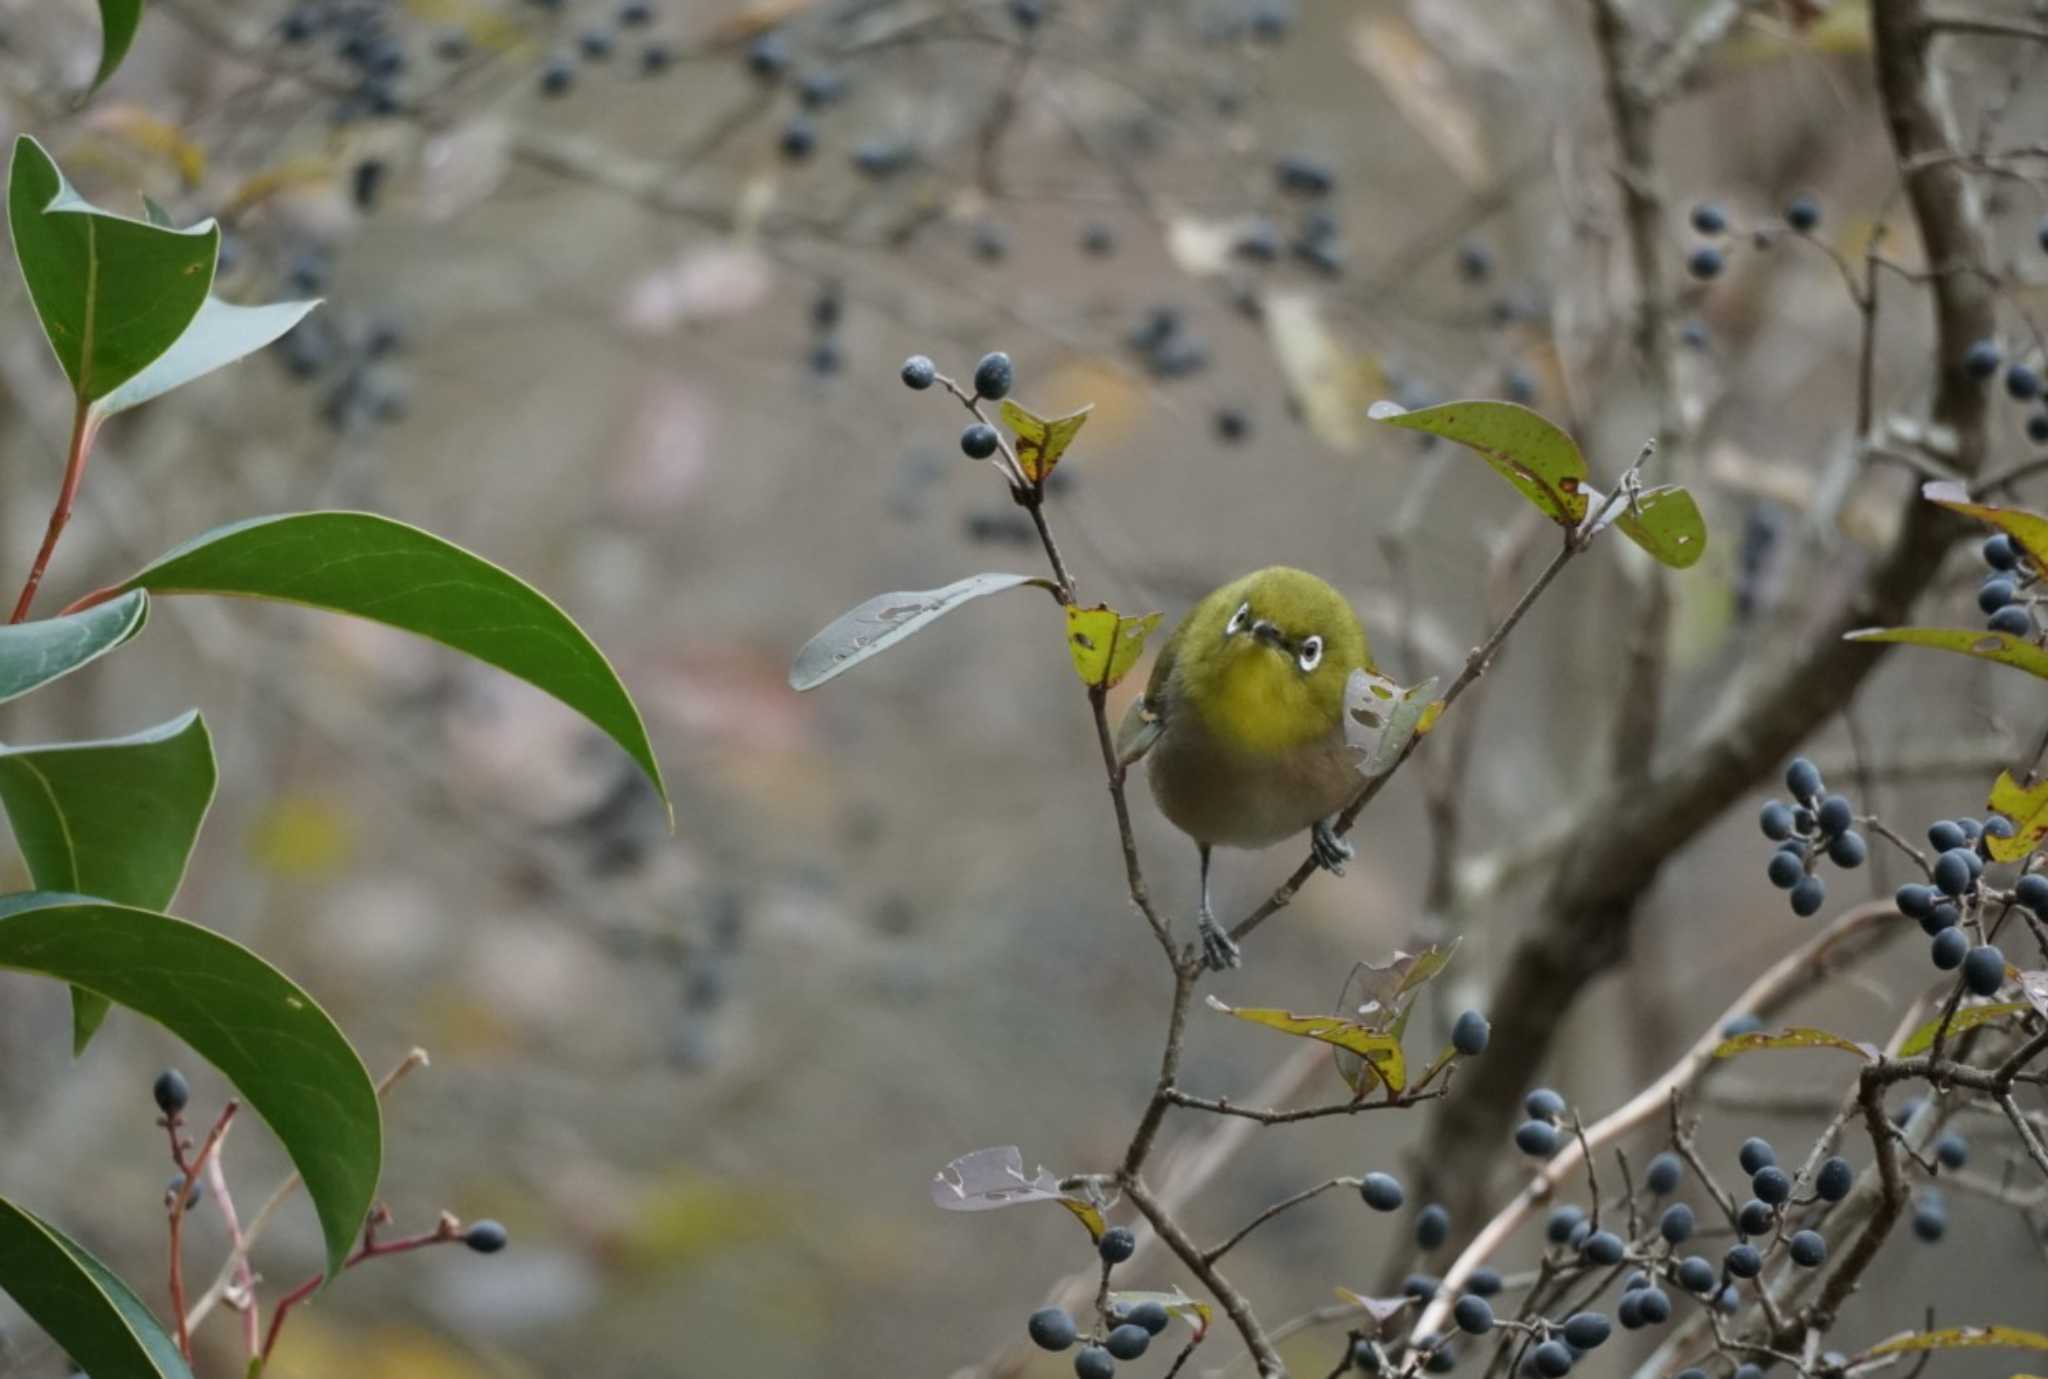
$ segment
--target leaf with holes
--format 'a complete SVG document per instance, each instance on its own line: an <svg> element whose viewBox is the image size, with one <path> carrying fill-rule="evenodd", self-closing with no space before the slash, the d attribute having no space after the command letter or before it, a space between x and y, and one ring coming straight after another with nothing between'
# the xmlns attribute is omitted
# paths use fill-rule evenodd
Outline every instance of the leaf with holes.
<svg viewBox="0 0 2048 1379"><path fill-rule="evenodd" d="M192 594L240 595L353 615L429 638L522 679L575 710L617 742L667 800L665 786L638 709L603 653L561 609L531 585L464 549L413 526L372 513L328 511L255 518L218 528L168 553L123 583L122 589L146 589L157 595Z"/></svg>
<svg viewBox="0 0 2048 1379"><path fill-rule="evenodd" d="M0 627L0 704L25 694L103 656L138 633L148 620L148 597L138 591L73 614Z"/></svg>
<svg viewBox="0 0 2048 1379"><path fill-rule="evenodd" d="M1114 1316L1118 1311L1126 1311L1146 1302L1158 1302L1171 1316L1178 1316L1192 1328L1198 1341L1205 1337L1213 1318L1213 1308L1207 1303L1193 1298L1177 1289L1170 1291L1120 1290L1111 1292L1107 1297Z"/></svg>
<svg viewBox="0 0 2048 1379"><path fill-rule="evenodd" d="M101 56L90 88L95 91L110 78L123 60L131 47L142 17L143 0L98 0L102 29Z"/></svg>
<svg viewBox="0 0 2048 1379"><path fill-rule="evenodd" d="M2017 1348L2048 1351L2048 1335L2011 1326L1992 1325L1977 1327L1961 1327L1925 1332L1904 1334L1875 1345L1863 1354L1868 1358L1909 1352L1986 1347Z"/></svg>
<svg viewBox="0 0 2048 1379"><path fill-rule="evenodd" d="M1515 403L1469 399L1411 411L1390 402L1374 403L1368 417L1384 424L1441 436L1474 450L1545 515L1567 528L1576 529L1586 518L1588 469L1577 445L1567 433L1535 411Z"/></svg>
<svg viewBox="0 0 2048 1379"><path fill-rule="evenodd" d="M1666 485L1648 489L1630 503L1623 504L1613 520L1614 526L1660 563L1676 569L1686 569L1697 562L1706 550L1707 536L1706 524L1692 495L1683 487Z"/></svg>
<svg viewBox="0 0 2048 1379"><path fill-rule="evenodd" d="M2039 677L2048 678L2048 653L2024 638L1998 632L1956 628L1903 627L1862 629L1846 634L1844 639L1857 642L1906 644L1924 646L1976 657L2021 669Z"/></svg>
<svg viewBox="0 0 2048 1379"><path fill-rule="evenodd" d="M1398 950L1382 963L1355 962L1339 995L1336 1008L1367 1029L1390 1035L1397 1043L1403 1040L1416 995L1448 966L1462 941L1454 938L1448 945L1430 945L1417 954ZM1370 1090L1378 1076L1372 1064L1355 1053L1339 1048L1333 1050L1333 1064L1344 1082L1360 1094Z"/></svg>
<svg viewBox="0 0 2048 1379"><path fill-rule="evenodd" d="M945 1210L968 1212L994 1210L1031 1202L1058 1202L1084 1224L1092 1238L1099 1239L1107 1225L1094 1202L1061 1189L1057 1178L1042 1167L1029 1177L1024 1174L1021 1150L1014 1145L979 1149L952 1161L935 1175L930 1189L934 1204Z"/></svg>
<svg viewBox="0 0 2048 1379"><path fill-rule="evenodd" d="M33 883L39 890L90 895L146 910L166 909L177 891L216 787L215 761L206 727L195 710L163 725L121 739L0 749L0 799ZM74 1054L82 1053L109 1008L105 997L75 986L72 990Z"/></svg>
<svg viewBox="0 0 2048 1379"><path fill-rule="evenodd" d="M2029 512L1971 500L1967 489L1959 483L1944 480L1927 482L1922 488L1922 496L1928 501L1996 527L2010 535L2038 570L2048 570L2048 518Z"/></svg>
<svg viewBox="0 0 2048 1379"><path fill-rule="evenodd" d="M2030 788L2021 786L2008 771L2001 771L1990 791L1987 808L2010 819L2015 829L2011 837L1999 838L1986 834L1980 839L1993 860L2011 862L2026 858L2048 835L2048 778Z"/></svg>
<svg viewBox="0 0 2048 1379"><path fill-rule="evenodd" d="M1385 676L1363 669L1354 669L1346 680L1344 726L1347 744L1358 754L1358 769L1369 778L1387 773L1402 757L1412 740L1421 733L1424 720L1434 721L1438 680L1435 676L1414 687L1402 688Z"/></svg>
<svg viewBox="0 0 2048 1379"><path fill-rule="evenodd" d="M0 1197L0 1288L55 1342L74 1366L97 1379L191 1379L191 1372L170 1336L128 1285L74 1240L17 1204Z"/></svg>
<svg viewBox="0 0 2048 1379"><path fill-rule="evenodd" d="M1294 1036L1317 1040L1361 1057L1396 1095L1406 1086L1405 1062L1398 1037L1338 1015L1303 1015L1276 1008L1233 1007L1212 996L1206 998L1208 1006L1220 1012Z"/></svg>
<svg viewBox="0 0 2048 1379"><path fill-rule="evenodd" d="M156 911L73 895L33 892L0 897L0 967L39 974L79 986L159 1022L222 1072L270 1127L301 1174L320 1221L327 1250L328 1278L336 1276L371 1206L381 1166L381 1120L375 1088L360 1059L330 1017L301 989L249 950L207 929Z"/></svg>
<svg viewBox="0 0 2048 1379"><path fill-rule="evenodd" d="M211 220L184 232L107 213L80 198L42 147L26 134L16 140L9 176L8 211L17 261L38 318L80 405L94 403L136 376L172 347L198 314L211 289L221 232Z"/></svg>
<svg viewBox="0 0 2048 1379"><path fill-rule="evenodd" d="M1049 476L1088 418L1092 404L1066 416L1050 419L1038 417L1012 400L1005 400L1000 407L1000 416L1016 435L1014 449L1025 478L1034 484L1040 484Z"/></svg>
<svg viewBox="0 0 2048 1379"><path fill-rule="evenodd" d="M936 590L886 593L870 599L831 622L800 649L789 671L789 685L800 692L815 688L917 632L967 602L1028 584L1050 590L1054 587L1045 578L985 571Z"/></svg>
<svg viewBox="0 0 2048 1379"><path fill-rule="evenodd" d="M1066 608L1067 643L1076 671L1085 685L1096 688L1112 688L1122 681L1140 656L1147 638L1161 621L1160 612L1136 616L1123 616L1103 604L1091 609Z"/></svg>
<svg viewBox="0 0 2048 1379"><path fill-rule="evenodd" d="M2025 1001L1982 1004L1959 1008L1946 1022L1949 1035L1955 1035L1977 1027L2031 1011L2033 1006ZM1899 1049L1899 1057L1911 1057L1929 1050L1945 1021L1937 1016L1916 1029Z"/></svg>
<svg viewBox="0 0 2048 1379"><path fill-rule="evenodd" d="M1779 1049L1832 1048L1851 1053L1868 1060L1876 1060L1880 1052L1870 1045L1859 1043L1817 1028L1793 1027L1777 1033L1757 1032L1737 1036L1724 1040L1714 1048L1715 1058L1726 1058L1763 1050Z"/></svg>

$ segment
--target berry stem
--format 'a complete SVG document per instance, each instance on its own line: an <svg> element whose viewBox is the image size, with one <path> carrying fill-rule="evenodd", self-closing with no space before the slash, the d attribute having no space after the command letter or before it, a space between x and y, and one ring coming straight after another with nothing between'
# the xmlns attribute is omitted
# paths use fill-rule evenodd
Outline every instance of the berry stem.
<svg viewBox="0 0 2048 1379"><path fill-rule="evenodd" d="M168 1114L164 1119L171 1138L172 1157L183 1176L174 1186L168 1211L169 1257L169 1290L177 1324L177 1340L180 1352L188 1363L192 1360L190 1329L186 1319L185 1298L182 1270L182 1227L189 1195L199 1175L214 1157L239 1107L238 1101L228 1100L196 1154L187 1162L177 1133L180 1117Z"/></svg>

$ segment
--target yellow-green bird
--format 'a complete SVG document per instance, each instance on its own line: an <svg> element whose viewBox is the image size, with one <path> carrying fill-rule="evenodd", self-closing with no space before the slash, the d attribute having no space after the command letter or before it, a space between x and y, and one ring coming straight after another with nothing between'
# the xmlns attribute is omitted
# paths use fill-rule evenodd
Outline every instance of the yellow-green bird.
<svg viewBox="0 0 2048 1379"><path fill-rule="evenodd" d="M1356 751L1347 745L1344 724L1346 684L1353 671L1372 668L1367 638L1348 600L1320 578L1299 569L1275 566L1257 571L1211 592L1179 622L1158 657L1144 695L1126 715L1118 735L1119 756L1127 763L1148 755L1148 780L1163 814L1197 843L1201 868L1200 934L1205 961L1213 970L1238 965L1238 947L1214 921L1209 898L1209 859L1214 846L1261 849L1308 829L1316 861L1336 873L1354 852L1331 828L1331 819L1363 784Z"/></svg>

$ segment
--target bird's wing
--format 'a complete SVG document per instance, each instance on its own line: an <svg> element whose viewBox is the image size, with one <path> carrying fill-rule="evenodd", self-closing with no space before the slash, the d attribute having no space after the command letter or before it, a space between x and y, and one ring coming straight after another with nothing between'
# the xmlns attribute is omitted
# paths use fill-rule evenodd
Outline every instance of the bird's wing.
<svg viewBox="0 0 2048 1379"><path fill-rule="evenodd" d="M1178 649L1186 624L1185 619L1170 635L1156 659L1144 694L1131 703L1118 728L1115 745L1119 764L1127 766L1141 758L1156 742L1164 730L1167 689Z"/></svg>

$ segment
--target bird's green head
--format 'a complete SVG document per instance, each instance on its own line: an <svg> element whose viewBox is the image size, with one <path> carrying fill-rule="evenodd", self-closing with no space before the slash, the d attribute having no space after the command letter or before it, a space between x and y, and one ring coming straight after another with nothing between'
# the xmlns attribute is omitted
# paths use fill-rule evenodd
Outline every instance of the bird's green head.
<svg viewBox="0 0 2048 1379"><path fill-rule="evenodd" d="M1367 638L1347 600L1323 580L1300 569L1270 566L1217 589L1192 610L1176 646L1176 675L1183 693L1215 737L1250 752L1280 752L1304 745L1329 733L1341 723L1346 682L1352 670L1371 667Z"/></svg>

